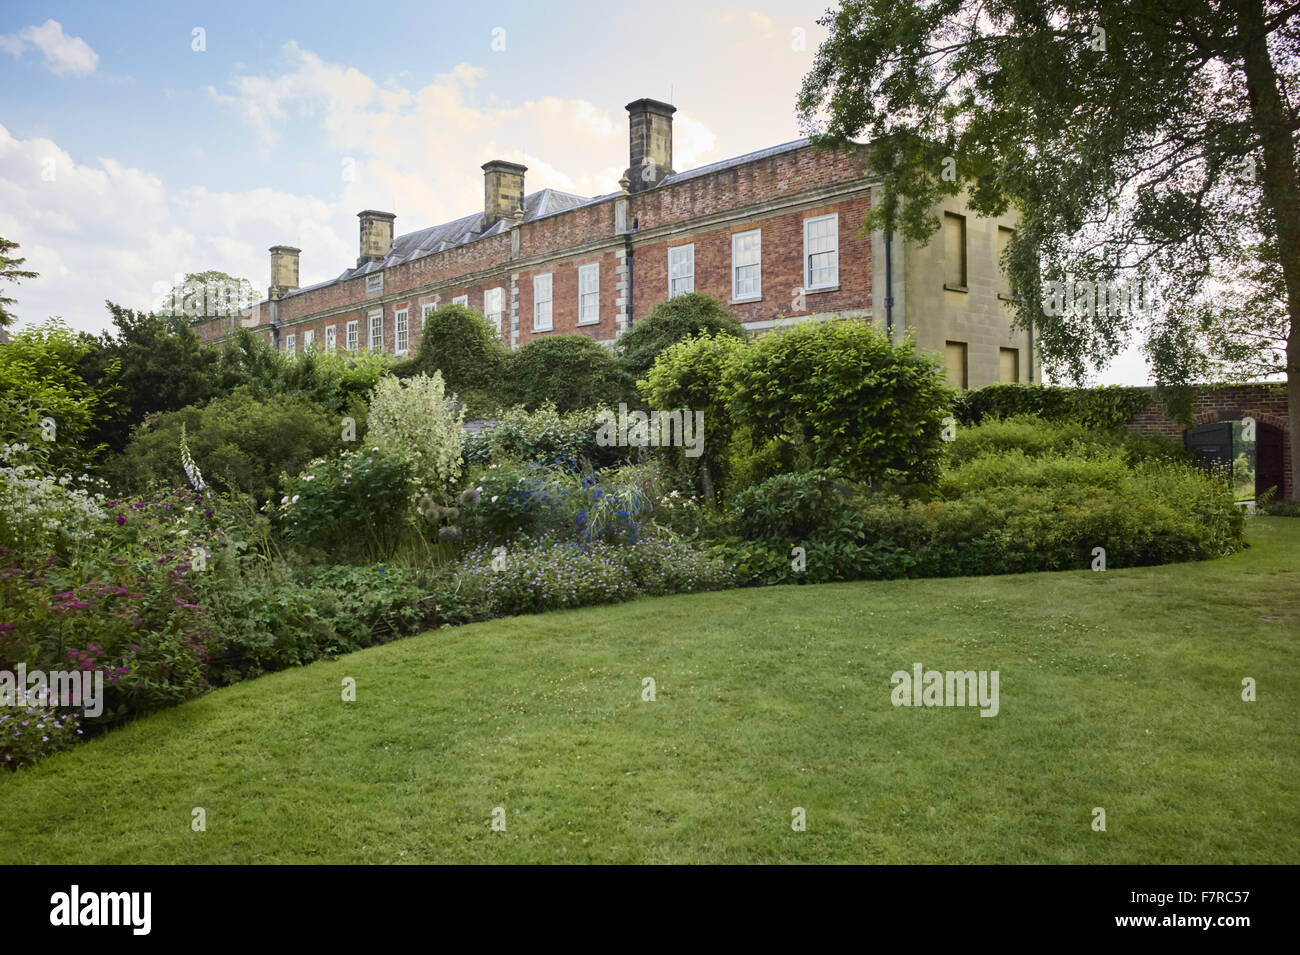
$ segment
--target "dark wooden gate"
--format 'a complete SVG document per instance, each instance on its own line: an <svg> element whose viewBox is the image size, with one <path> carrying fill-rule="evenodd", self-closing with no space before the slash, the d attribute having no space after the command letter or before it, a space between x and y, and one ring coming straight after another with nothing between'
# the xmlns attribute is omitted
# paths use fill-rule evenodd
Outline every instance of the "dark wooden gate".
<svg viewBox="0 0 1300 955"><path fill-rule="evenodd" d="M1208 469L1216 465L1231 466L1233 457L1232 450L1233 431L1231 421L1222 421L1203 424L1184 431L1184 444L1204 467Z"/></svg>

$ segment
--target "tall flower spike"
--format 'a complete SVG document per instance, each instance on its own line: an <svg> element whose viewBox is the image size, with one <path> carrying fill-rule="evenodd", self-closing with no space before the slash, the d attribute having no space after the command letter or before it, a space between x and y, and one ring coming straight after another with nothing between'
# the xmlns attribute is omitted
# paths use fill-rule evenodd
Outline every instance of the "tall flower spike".
<svg viewBox="0 0 1300 955"><path fill-rule="evenodd" d="M180 451L182 467L190 483L201 495L206 489L201 473L188 448L186 426L182 423L180 442Z"/></svg>

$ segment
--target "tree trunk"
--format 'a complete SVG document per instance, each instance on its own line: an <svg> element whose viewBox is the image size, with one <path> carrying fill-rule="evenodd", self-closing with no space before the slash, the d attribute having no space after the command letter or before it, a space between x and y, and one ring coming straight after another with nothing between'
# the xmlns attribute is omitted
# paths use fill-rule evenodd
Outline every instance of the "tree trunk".
<svg viewBox="0 0 1300 955"><path fill-rule="evenodd" d="M1240 41L1252 123L1262 145L1262 181L1264 197L1275 225L1281 266L1286 288L1290 326L1287 341L1287 390L1292 486L1290 499L1300 500L1300 384L1300 184L1297 180L1291 122L1268 47L1264 6L1261 0L1240 0L1237 4L1237 34Z"/></svg>

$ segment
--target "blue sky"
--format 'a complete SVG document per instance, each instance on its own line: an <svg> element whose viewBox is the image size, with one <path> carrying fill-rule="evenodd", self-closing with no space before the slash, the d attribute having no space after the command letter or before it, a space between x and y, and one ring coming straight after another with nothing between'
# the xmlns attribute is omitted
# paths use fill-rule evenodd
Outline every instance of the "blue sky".
<svg viewBox="0 0 1300 955"><path fill-rule="evenodd" d="M36 3L6 0L0 20L0 234L17 242L40 277L16 287L20 323L59 314L73 327L95 331L107 326L104 298L144 309L178 273L218 268L266 287L270 244L300 246L303 285L335 276L356 258L357 210L374 207L396 212L399 234L469 213L482 203L481 163L499 157L528 165L528 191L548 186L591 196L612 190L627 161L625 103L647 95L676 104L674 165L681 170L795 138L794 96L825 31L815 23L829 2L670 2L647 5L583 2L567 4L392 2L367 6L353 3ZM1104 380L1141 381L1141 364L1129 355Z"/></svg>

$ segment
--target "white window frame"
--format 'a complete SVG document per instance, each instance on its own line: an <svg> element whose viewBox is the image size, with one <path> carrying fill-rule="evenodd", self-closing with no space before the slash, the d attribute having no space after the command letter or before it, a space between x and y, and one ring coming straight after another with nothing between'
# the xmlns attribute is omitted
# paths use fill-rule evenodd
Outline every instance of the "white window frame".
<svg viewBox="0 0 1300 955"><path fill-rule="evenodd" d="M466 306L468 309L469 305L469 298L468 294L453 297L452 304Z"/></svg>
<svg viewBox="0 0 1300 955"><path fill-rule="evenodd" d="M838 212L827 215L813 217L804 220L804 237L803 260L804 291L812 291L834 288L839 285L838 264ZM833 251L834 259L834 274L831 281L815 284L811 280L810 254L824 254ZM834 243L833 248L816 253L809 253L809 235L811 227L815 224L827 221L833 222L831 233Z"/></svg>
<svg viewBox="0 0 1300 955"><path fill-rule="evenodd" d="M694 291L694 243L689 243L682 245L670 247L668 251L668 295L669 299ZM680 266L683 257L689 257L690 273L682 272L675 276L673 275L675 259ZM690 287L674 290L674 282L680 283L689 280Z"/></svg>
<svg viewBox="0 0 1300 955"><path fill-rule="evenodd" d="M578 270L578 325L594 325L599 323L600 319L599 309L600 293L599 262L594 262L581 265ZM584 283L590 278L591 289L584 290ZM584 312L589 306L591 311L589 316L584 317Z"/></svg>
<svg viewBox="0 0 1300 955"><path fill-rule="evenodd" d="M366 275L366 294L382 293L384 285L384 274L381 270Z"/></svg>
<svg viewBox="0 0 1300 955"><path fill-rule="evenodd" d="M505 309L505 287L494 287L484 291L484 314L488 320L494 322L499 336L502 334ZM488 303L495 302L496 308L492 309Z"/></svg>
<svg viewBox="0 0 1300 955"><path fill-rule="evenodd" d="M762 240L761 229L755 229L732 234L732 302L748 302L762 300ZM757 241L757 261L750 263L737 264L737 247L740 241L750 237L755 237ZM741 295L738 284L738 272L739 268L757 268L756 289L752 292Z"/></svg>
<svg viewBox="0 0 1300 955"><path fill-rule="evenodd" d="M533 331L552 331L554 327L553 317L553 272L533 277ZM545 303L546 325L539 324L540 311L538 307ZM543 300L540 295L539 288L544 279L547 297Z"/></svg>
<svg viewBox="0 0 1300 955"><path fill-rule="evenodd" d="M409 349L409 308L395 309L395 354L400 355L406 355Z"/></svg>
<svg viewBox="0 0 1300 955"><path fill-rule="evenodd" d="M359 320L351 320L346 323L345 334L345 344L346 350L355 352L358 348L359 342Z"/></svg>
<svg viewBox="0 0 1300 955"><path fill-rule="evenodd" d="M384 314L382 309L376 309L368 313L368 350L372 352L382 350L384 342L383 337L383 328ZM376 324L379 328L376 335Z"/></svg>
<svg viewBox="0 0 1300 955"><path fill-rule="evenodd" d="M335 353L337 345L336 343L337 333L336 326L332 324L326 327L325 344L326 353Z"/></svg>
<svg viewBox="0 0 1300 955"><path fill-rule="evenodd" d="M291 357L296 354L296 337L295 333L287 333L285 341L285 352Z"/></svg>
<svg viewBox="0 0 1300 955"><path fill-rule="evenodd" d="M303 337L303 351L305 353L313 349L314 345L314 338L315 330L310 328L304 330Z"/></svg>

